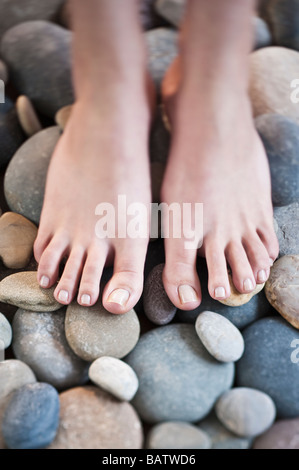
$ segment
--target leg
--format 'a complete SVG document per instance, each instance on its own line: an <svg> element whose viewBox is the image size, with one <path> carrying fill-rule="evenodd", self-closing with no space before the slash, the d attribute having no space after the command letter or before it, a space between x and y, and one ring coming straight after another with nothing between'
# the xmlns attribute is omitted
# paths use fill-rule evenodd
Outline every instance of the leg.
<svg viewBox="0 0 299 470"><path fill-rule="evenodd" d="M254 0L189 0L181 38L181 52L179 58L173 63L164 80L163 93L166 109L172 128L172 146L162 191L162 197L165 202L202 202L204 206L204 242L199 254L206 256L209 273L209 293L215 299L226 299L230 294L227 272L227 263L231 266L234 285L242 293L252 291L257 283L264 283L268 276L271 264L278 254L278 245L273 226L270 179L268 164L264 149L255 130L247 91L248 83L248 55L252 44L251 29L251 19L254 9ZM179 294L178 285L188 284L195 288L199 283L195 269L196 252L190 253L182 248L183 240L168 239L166 243L166 264L164 272L164 286L172 302L180 308L189 309L199 304L199 292L197 303L192 296L182 304Z"/></svg>
<svg viewBox="0 0 299 470"><path fill-rule="evenodd" d="M148 152L148 139L151 115L150 108L150 84L146 69L146 55L138 15L137 0L122 2L118 0L72 0L72 7L74 34L74 79L76 102L66 129L53 155L48 174L44 202L38 236L35 246L35 256L39 263L38 279L42 287L52 286L57 279L60 260L68 254L68 260L55 292L55 298L63 304L70 304L79 286L78 302L82 305L92 305L97 301L102 270L108 259L114 258L114 275L103 292L103 305L113 313L123 313L133 307L141 295L143 282L143 267L148 241L144 239L135 240L125 239L104 240L96 237L95 228L98 218L95 214L96 206L102 202L112 203L116 208L118 195L126 195L128 204L137 201L150 204L150 186Z"/></svg>

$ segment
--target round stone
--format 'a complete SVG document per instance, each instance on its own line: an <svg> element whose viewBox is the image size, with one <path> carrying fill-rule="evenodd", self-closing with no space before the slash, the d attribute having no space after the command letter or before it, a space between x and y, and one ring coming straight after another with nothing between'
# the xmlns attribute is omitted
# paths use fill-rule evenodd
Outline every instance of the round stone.
<svg viewBox="0 0 299 470"><path fill-rule="evenodd" d="M71 105L69 105L62 108L57 112L55 116L55 120L56 124L60 127L61 130L64 130L68 121L70 117L73 106Z"/></svg>
<svg viewBox="0 0 299 470"><path fill-rule="evenodd" d="M37 382L35 376L33 372L28 365L21 361L14 359L10 359L0 363L0 408L5 404L6 400L10 393L26 384Z"/></svg>
<svg viewBox="0 0 299 470"><path fill-rule="evenodd" d="M57 310L61 308L61 304L54 299L54 294L55 286L48 289L41 288L38 283L37 278L37 272L33 271L26 271L24 272L18 272L4 278L0 283L0 301L6 303L28 310L39 312L49 312Z"/></svg>
<svg viewBox="0 0 299 470"><path fill-rule="evenodd" d="M110 393L120 400L129 401L133 398L137 391L139 385L137 376L131 367L124 362L116 358L103 356L95 360L91 365L89 369L89 377L92 382L104 390Z"/></svg>
<svg viewBox="0 0 299 470"><path fill-rule="evenodd" d="M111 356L119 359L127 355L135 346L139 338L140 328L138 317L133 309L127 313L122 315L115 315L105 310L100 301L92 307L83 307L74 302L67 307L65 323L65 331L67 340L70 346L78 356L87 361L92 361L102 356Z"/></svg>
<svg viewBox="0 0 299 470"><path fill-rule="evenodd" d="M44 383L35 383L31 384L27 384L15 391L5 411L2 423L2 431L5 442L8 448L13 449L36 449L43 448L50 444L55 437L59 423L59 397L55 388L48 384Z"/></svg>
<svg viewBox="0 0 299 470"><path fill-rule="evenodd" d="M197 319L195 324L195 328L198 335L203 344L211 355L221 362L234 362L240 359L244 351L244 341L240 332L231 322L221 315L213 312L205 311L200 314Z"/></svg>
<svg viewBox="0 0 299 470"><path fill-rule="evenodd" d="M299 293L298 289L299 279L299 255L286 255L276 261L271 269L270 276L266 284L265 292L268 300L275 309L290 323L295 327L299 329Z"/></svg>
<svg viewBox="0 0 299 470"><path fill-rule="evenodd" d="M247 303L257 294L264 288L264 284L257 284L253 291L252 292L243 294L239 292L236 288L233 283L232 277L230 273L228 273L228 275L230 286L231 293L229 297L228 298L223 300L219 300L220 303L233 307L237 307L243 305Z"/></svg>
<svg viewBox="0 0 299 470"><path fill-rule="evenodd" d="M3 61L0 60L0 80L1 80L6 84L8 80L8 71L6 65Z"/></svg>
<svg viewBox="0 0 299 470"><path fill-rule="evenodd" d="M297 123L291 119L282 116L271 114L258 117L255 122L258 131L266 150L270 166L272 185L272 200L274 205L279 206L285 206L299 200L299 127Z"/></svg>
<svg viewBox="0 0 299 470"><path fill-rule="evenodd" d="M283 207L276 207L274 210L274 216L276 223L276 234L278 239L279 245L279 252L280 256L291 255L295 253L299 253L299 202L294 203Z"/></svg>
<svg viewBox="0 0 299 470"><path fill-rule="evenodd" d="M299 449L299 418L295 419L289 420L280 420L273 424L273 426L267 431L256 439L253 446L253 449L277 449L288 450Z"/></svg>
<svg viewBox="0 0 299 470"><path fill-rule="evenodd" d="M142 448L143 436L141 423L133 407L128 402L120 402L107 393L95 387L90 386L86 387L79 387L68 390L64 392L60 395L60 424L56 438L49 448L54 449L138 449Z"/></svg>
<svg viewBox="0 0 299 470"><path fill-rule="evenodd" d="M262 433L272 425L275 419L276 413L276 409L272 399L267 395L261 391L248 388L243 388L235 388L224 393L217 402L215 408L216 414L218 418L223 424L227 428L239 436L248 437L253 437Z"/></svg>
<svg viewBox="0 0 299 470"><path fill-rule="evenodd" d="M199 428L206 433L209 437L211 441L212 445L212 449L224 449L243 450L251 448L252 440L251 438L240 437L235 434L231 432L219 421L214 412L213 411L210 415L198 424Z"/></svg>
<svg viewBox="0 0 299 470"><path fill-rule="evenodd" d="M5 167L11 159L24 140L24 135L20 125L18 119L15 107L13 102L7 97L5 97L5 103L0 103L0 139L1 143L0 150L0 167Z"/></svg>
<svg viewBox="0 0 299 470"><path fill-rule="evenodd" d="M182 422L164 422L153 427L150 431L147 437L147 449L207 449L211 448L211 442L207 434L191 424Z"/></svg>
<svg viewBox="0 0 299 470"><path fill-rule="evenodd" d="M275 44L293 49L299 50L299 28L298 24L299 20L299 0L269 0L265 3L264 10L264 14L271 28Z"/></svg>
<svg viewBox="0 0 299 470"><path fill-rule="evenodd" d="M10 346L12 339L12 329L10 324L6 318L1 312L0 315L0 354L2 351L3 346L5 350L7 348Z"/></svg>
<svg viewBox="0 0 299 470"><path fill-rule="evenodd" d="M24 95L19 96L16 102L16 110L18 115L19 121L23 130L28 137L30 137L42 130L42 126L36 113L32 103L28 97Z"/></svg>
<svg viewBox="0 0 299 470"><path fill-rule="evenodd" d="M54 126L46 129L36 134L25 142L14 155L6 171L4 183L5 196L8 204L11 210L21 214L35 223L39 224L40 215L43 203L44 192L47 172L51 156L58 141L60 136L60 130L58 126Z"/></svg>
<svg viewBox="0 0 299 470"><path fill-rule="evenodd" d="M83 384L88 380L88 370L89 364L82 360L73 353L66 340L64 331L65 311L66 310L62 309L54 313L43 313L26 311L19 309L16 313L13 320L13 350L16 357L29 365L36 375L39 381L46 382L51 384L58 389L63 389Z"/></svg>
<svg viewBox="0 0 299 470"><path fill-rule="evenodd" d="M157 423L163 421L179 421L194 422L202 418L209 413L218 397L225 391L231 387L234 376L234 363L220 363L211 356L200 341L195 331L194 326L185 324L173 324L152 330L143 335L135 348L125 360L135 371L139 380L139 388L132 402L143 420L150 423Z"/></svg>
<svg viewBox="0 0 299 470"><path fill-rule="evenodd" d="M159 264L152 269L145 282L143 294L143 302L144 312L150 321L158 325L164 325L173 320L177 310L176 308L169 299L164 288L162 277L164 266L164 264Z"/></svg>
<svg viewBox="0 0 299 470"><path fill-rule="evenodd" d="M267 24L262 18L255 16L253 18L254 40L254 44L253 49L255 50L259 49L263 47L270 46L272 41L272 37L269 28Z"/></svg>
<svg viewBox="0 0 299 470"><path fill-rule="evenodd" d="M255 388L269 395L273 400L276 406L277 411L279 418L290 418L299 416L299 404L298 400L299 378L299 348L298 331L281 318L277 317L263 318L249 326L243 331L243 335L245 343L245 352L240 360L237 364L237 382L238 386Z"/></svg>
<svg viewBox="0 0 299 470"><path fill-rule="evenodd" d="M249 91L253 109L254 117L265 114L279 114L283 116L291 118L299 123L299 107L297 103L293 102L292 95L291 81L295 78L299 77L299 52L281 47L266 47L253 52L250 56L250 82Z"/></svg>

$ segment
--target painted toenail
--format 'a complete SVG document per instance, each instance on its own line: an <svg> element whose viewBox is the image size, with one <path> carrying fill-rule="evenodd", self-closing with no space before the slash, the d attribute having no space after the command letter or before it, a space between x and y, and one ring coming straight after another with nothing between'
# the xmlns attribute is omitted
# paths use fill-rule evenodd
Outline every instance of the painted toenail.
<svg viewBox="0 0 299 470"><path fill-rule="evenodd" d="M50 281L49 277L48 277L44 275L43 275L40 280L40 286L45 288L49 286Z"/></svg>
<svg viewBox="0 0 299 470"><path fill-rule="evenodd" d="M124 289L117 289L110 293L110 294L107 301L110 303L116 303L122 306L125 306L128 300L130 295L128 291Z"/></svg>
<svg viewBox="0 0 299 470"><path fill-rule="evenodd" d="M191 286L187 285L182 285L178 287L178 289L179 297L182 304L184 304L190 302L196 302L198 301L198 297L196 292Z"/></svg>
<svg viewBox="0 0 299 470"><path fill-rule="evenodd" d="M91 299L90 295L86 294L83 294L81 297L81 304L86 305L90 305L91 303Z"/></svg>
<svg viewBox="0 0 299 470"><path fill-rule="evenodd" d="M244 290L247 291L252 291L254 289L253 284L251 280L252 279L246 279L244 282Z"/></svg>
<svg viewBox="0 0 299 470"><path fill-rule="evenodd" d="M59 301L63 302L67 302L68 300L69 295L67 291L63 290L61 290L58 295L58 297Z"/></svg>
<svg viewBox="0 0 299 470"><path fill-rule="evenodd" d="M265 271L266 270L260 270L257 274L257 278L259 282L265 282L267 279L267 275Z"/></svg>
<svg viewBox="0 0 299 470"><path fill-rule="evenodd" d="M218 298L225 298L226 294L225 288L223 287L217 287L215 290L215 297Z"/></svg>

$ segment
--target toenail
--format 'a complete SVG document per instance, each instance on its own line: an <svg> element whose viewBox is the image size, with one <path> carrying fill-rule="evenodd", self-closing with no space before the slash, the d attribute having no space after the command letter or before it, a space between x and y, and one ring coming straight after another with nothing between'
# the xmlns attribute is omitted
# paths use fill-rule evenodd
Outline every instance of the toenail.
<svg viewBox="0 0 299 470"><path fill-rule="evenodd" d="M84 305L90 305L91 303L91 296L87 294L83 294L81 297L81 304Z"/></svg>
<svg viewBox="0 0 299 470"><path fill-rule="evenodd" d="M253 284L251 279L246 279L244 282L244 290L247 291L252 291L254 289Z"/></svg>
<svg viewBox="0 0 299 470"><path fill-rule="evenodd" d="M58 295L58 297L59 301L63 302L67 302L68 300L69 295L67 291L63 290L61 290Z"/></svg>
<svg viewBox="0 0 299 470"><path fill-rule="evenodd" d="M225 298L226 294L225 288L223 287L218 287L216 288L215 289L215 298Z"/></svg>
<svg viewBox="0 0 299 470"><path fill-rule="evenodd" d="M125 306L128 300L130 295L128 291L124 289L115 289L115 290L111 292L108 298L107 302L112 303L116 303L122 306Z"/></svg>
<svg viewBox="0 0 299 470"><path fill-rule="evenodd" d="M259 282L265 282L267 279L267 275L265 270L260 270L257 274L257 278Z"/></svg>
<svg viewBox="0 0 299 470"><path fill-rule="evenodd" d="M190 302L196 302L198 301L198 297L196 292L191 286L187 285L182 285L178 287L178 292L181 303L184 304Z"/></svg>
<svg viewBox="0 0 299 470"><path fill-rule="evenodd" d="M49 286L50 281L49 277L48 277L44 275L43 275L40 280L40 286L45 288Z"/></svg>

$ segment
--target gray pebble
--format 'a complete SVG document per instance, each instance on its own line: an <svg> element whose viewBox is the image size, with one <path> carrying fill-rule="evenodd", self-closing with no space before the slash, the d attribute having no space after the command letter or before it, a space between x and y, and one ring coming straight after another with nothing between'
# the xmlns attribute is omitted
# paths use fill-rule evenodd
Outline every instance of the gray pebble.
<svg viewBox="0 0 299 470"><path fill-rule="evenodd" d="M4 346L4 350L10 346L12 338L12 329L10 324L6 318L1 312L0 315L0 354L2 346Z"/></svg>
<svg viewBox="0 0 299 470"><path fill-rule="evenodd" d="M276 228L276 233L279 243L279 252L280 256L295 254L299 254L299 202L294 203L283 207L274 207L274 217L277 225Z"/></svg>
<svg viewBox="0 0 299 470"><path fill-rule="evenodd" d="M180 422L165 422L155 425L150 431L147 437L147 449L207 449L211 448L211 442L207 434L195 426L188 423Z"/></svg>
<svg viewBox="0 0 299 470"><path fill-rule="evenodd" d="M256 50L260 48L270 46L272 41L272 38L271 33L267 24L262 18L256 16L254 17L253 17L254 39L254 45L253 49Z"/></svg>
<svg viewBox="0 0 299 470"><path fill-rule="evenodd" d="M251 448L252 443L252 439L238 436L230 431L219 421L217 417L213 411L208 417L198 423L199 428L206 433L209 437L211 441L212 445L212 449L224 449L243 450Z"/></svg>

